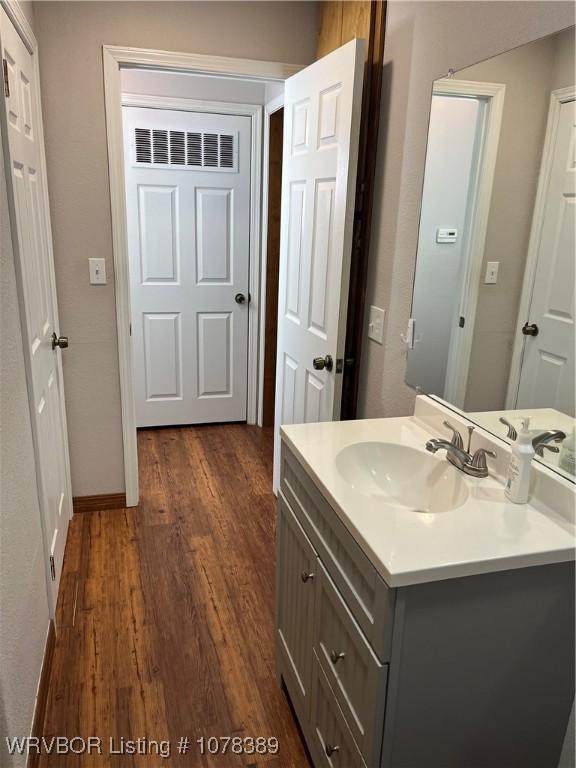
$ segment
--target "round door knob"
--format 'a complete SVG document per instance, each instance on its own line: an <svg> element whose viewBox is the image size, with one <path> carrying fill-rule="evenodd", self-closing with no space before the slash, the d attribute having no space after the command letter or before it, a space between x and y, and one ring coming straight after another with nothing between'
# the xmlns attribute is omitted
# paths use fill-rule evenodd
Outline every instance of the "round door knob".
<svg viewBox="0 0 576 768"><path fill-rule="evenodd" d="M341 660L345 658L345 653L343 652L337 652L333 649L330 653L330 657L333 664L335 665Z"/></svg>
<svg viewBox="0 0 576 768"><path fill-rule="evenodd" d="M333 359L329 354L324 357L318 357L314 358L313 362L313 366L315 370L327 370L328 372L332 371L333 365Z"/></svg>
<svg viewBox="0 0 576 768"><path fill-rule="evenodd" d="M525 335L534 337L538 335L539 329L536 324L530 324L526 322L522 329L522 333Z"/></svg>
<svg viewBox="0 0 576 768"><path fill-rule="evenodd" d="M235 302L239 304L243 304L246 302L246 298L244 294L240 293L235 294Z"/></svg>
<svg viewBox="0 0 576 768"><path fill-rule="evenodd" d="M52 349L56 349L58 347L61 349L66 349L69 345L69 341L67 336L58 336L53 332L51 341L52 343Z"/></svg>
<svg viewBox="0 0 576 768"><path fill-rule="evenodd" d="M306 583L307 582L314 579L314 573L309 573L305 571L304 570L301 574L301 578L302 582Z"/></svg>
<svg viewBox="0 0 576 768"><path fill-rule="evenodd" d="M335 745L327 744L325 748L326 756L330 757L335 753L339 751L339 746Z"/></svg>

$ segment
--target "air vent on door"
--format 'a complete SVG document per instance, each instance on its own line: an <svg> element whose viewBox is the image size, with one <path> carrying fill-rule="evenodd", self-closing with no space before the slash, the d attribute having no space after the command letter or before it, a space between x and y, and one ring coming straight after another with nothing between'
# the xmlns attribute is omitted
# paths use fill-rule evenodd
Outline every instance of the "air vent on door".
<svg viewBox="0 0 576 768"><path fill-rule="evenodd" d="M235 171L237 167L237 134L226 134L174 131L158 129L135 128L135 161L137 165L166 166L176 166L216 171Z"/></svg>

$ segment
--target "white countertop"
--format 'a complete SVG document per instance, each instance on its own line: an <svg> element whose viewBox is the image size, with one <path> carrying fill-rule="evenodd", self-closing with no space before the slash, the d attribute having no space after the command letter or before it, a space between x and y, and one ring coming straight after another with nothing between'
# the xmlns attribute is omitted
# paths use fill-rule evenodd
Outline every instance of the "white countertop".
<svg viewBox="0 0 576 768"><path fill-rule="evenodd" d="M394 587L528 566L574 560L575 534L574 517L555 511L537 498L524 506L506 501L502 482L495 477L476 479L465 476L469 489L469 498L458 508L433 514L418 512L396 504L383 497L365 495L350 485L339 473L335 459L341 449L356 442L375 441L398 443L423 450L426 442L432 435L426 424L415 417L396 418L282 426L282 439L287 443L362 549L389 586ZM444 451L432 458L447 465ZM451 472L460 471L449 465Z"/></svg>

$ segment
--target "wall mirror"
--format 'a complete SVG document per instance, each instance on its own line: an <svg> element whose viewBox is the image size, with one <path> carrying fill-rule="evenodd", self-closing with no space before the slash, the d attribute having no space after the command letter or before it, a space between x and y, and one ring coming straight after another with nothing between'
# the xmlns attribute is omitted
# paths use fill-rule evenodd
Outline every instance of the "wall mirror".
<svg viewBox="0 0 576 768"><path fill-rule="evenodd" d="M523 416L530 416L535 437L550 430L536 458L574 480L569 448L573 443L575 418L575 267L576 139L574 27L525 45L435 81L433 86L412 308L413 336L409 346L406 383L447 402L484 428L506 440L512 440Z"/></svg>

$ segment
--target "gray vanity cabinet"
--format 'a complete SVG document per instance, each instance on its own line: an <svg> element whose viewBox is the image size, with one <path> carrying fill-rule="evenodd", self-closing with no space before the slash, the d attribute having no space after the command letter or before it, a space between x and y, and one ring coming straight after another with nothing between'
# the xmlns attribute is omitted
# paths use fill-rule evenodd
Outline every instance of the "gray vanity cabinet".
<svg viewBox="0 0 576 768"><path fill-rule="evenodd" d="M575 603L574 562L562 562L418 584L391 589L385 583L295 456L283 443L278 513L277 594L277 668L291 699L316 768L532 768L557 768L574 694Z"/></svg>
<svg viewBox="0 0 576 768"><path fill-rule="evenodd" d="M317 577L317 556L301 526L280 496L277 535L277 594L283 597L277 601L277 652L282 656L282 673L290 690L293 705L299 717L308 717L310 709L312 670L312 637Z"/></svg>

